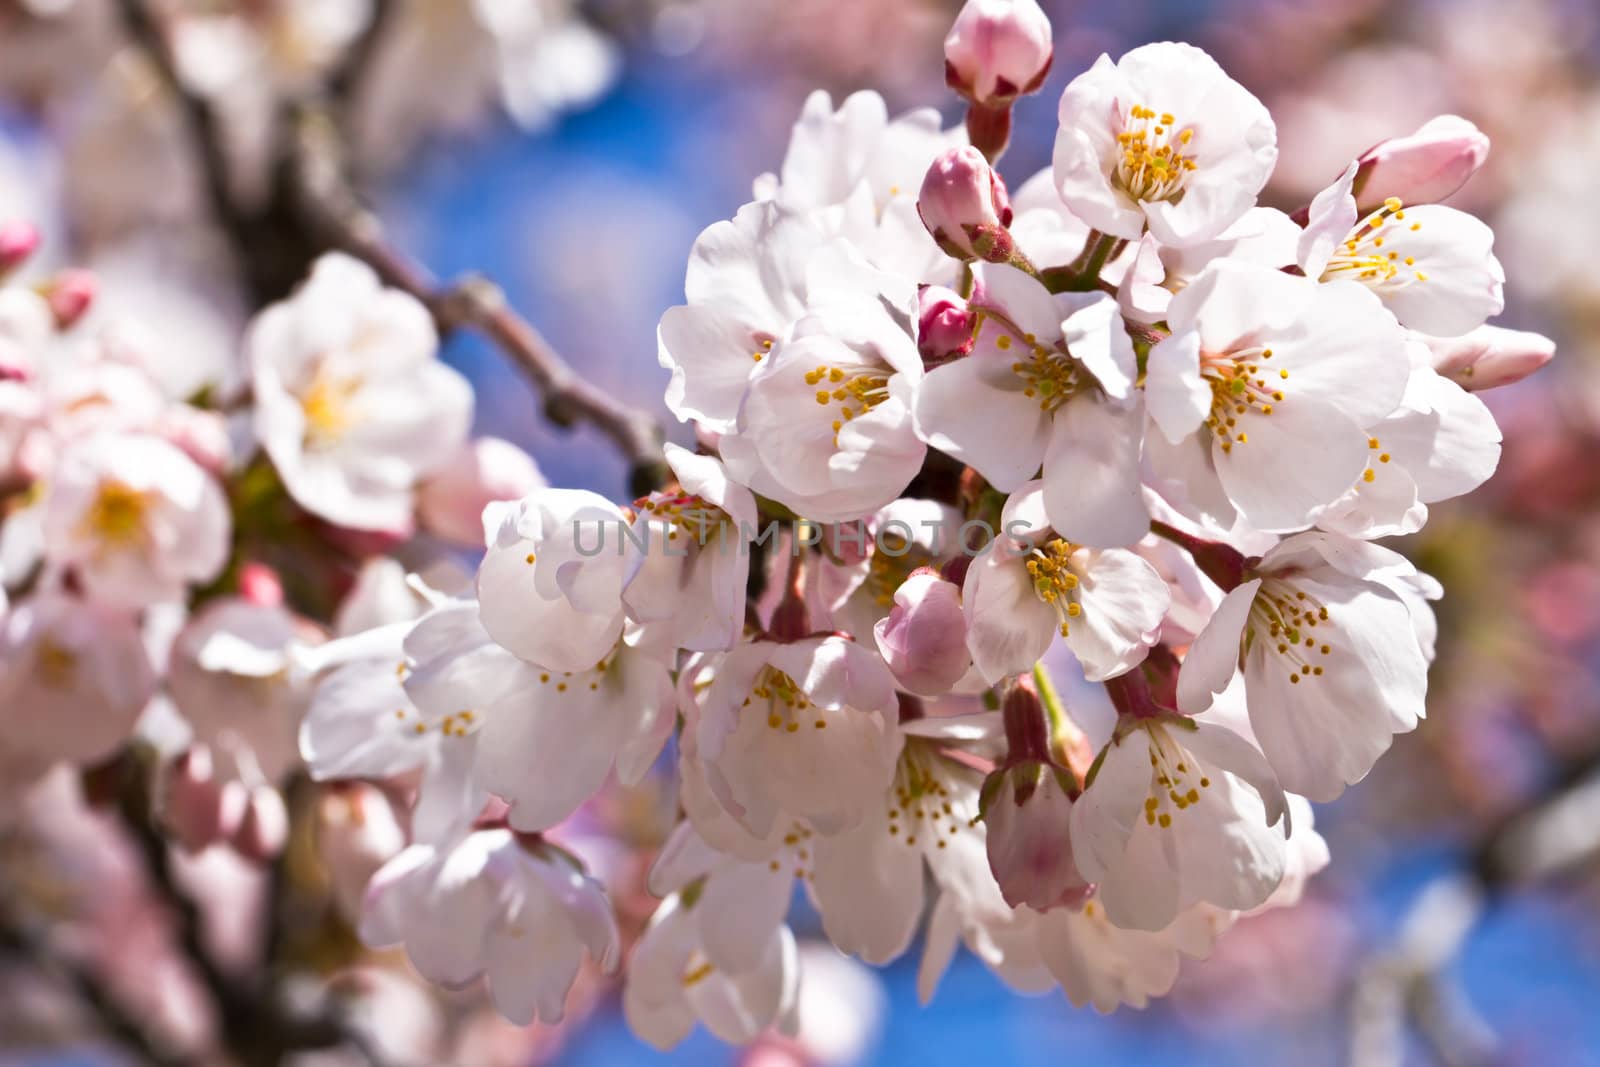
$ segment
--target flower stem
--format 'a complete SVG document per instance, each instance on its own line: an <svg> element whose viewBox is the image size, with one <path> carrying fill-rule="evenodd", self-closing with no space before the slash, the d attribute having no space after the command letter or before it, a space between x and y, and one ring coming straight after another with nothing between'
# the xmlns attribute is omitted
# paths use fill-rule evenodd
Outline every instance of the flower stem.
<svg viewBox="0 0 1600 1067"><path fill-rule="evenodd" d="M1231 546L1190 535L1164 522L1157 520L1151 522L1151 532L1176 544L1187 551L1200 569L1225 592L1230 592L1243 582L1251 561Z"/></svg>

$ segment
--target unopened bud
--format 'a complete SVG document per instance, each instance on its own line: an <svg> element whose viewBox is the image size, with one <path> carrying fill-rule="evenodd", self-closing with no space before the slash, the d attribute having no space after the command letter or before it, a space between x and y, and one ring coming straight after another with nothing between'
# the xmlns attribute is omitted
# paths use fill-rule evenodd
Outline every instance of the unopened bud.
<svg viewBox="0 0 1600 1067"><path fill-rule="evenodd" d="M873 629L877 647L901 687L911 693L930 697L945 694L966 674L971 665L959 587L930 569L919 569L902 582L894 594L894 604L888 616L878 621Z"/></svg>
<svg viewBox="0 0 1600 1067"><path fill-rule="evenodd" d="M949 150L936 159L927 172L919 197L918 210L924 224L941 248L949 255L962 260L980 259L998 263L1010 261L1015 253L1015 245L1007 228L1012 220L1012 211L1004 184L980 151L970 146Z"/></svg>
<svg viewBox="0 0 1600 1067"><path fill-rule="evenodd" d="M90 310L98 291L97 277L90 271L78 269L69 269L63 271L45 285L42 291L59 328L66 329L76 324Z"/></svg>
<svg viewBox="0 0 1600 1067"><path fill-rule="evenodd" d="M1450 378L1469 391L1479 391L1520 381L1550 361L1555 351L1554 340L1537 333L1484 325L1458 337L1438 338L1418 335L1427 346L1436 372Z"/></svg>
<svg viewBox="0 0 1600 1067"><path fill-rule="evenodd" d="M247 562L240 567L238 580L239 594L245 601L265 607L278 607L284 603L284 593L280 577L272 567L259 562Z"/></svg>
<svg viewBox="0 0 1600 1067"><path fill-rule="evenodd" d="M283 850L288 838L289 822L287 808L279 792L271 786L262 785L251 789L243 818L233 838L233 846L244 857L261 862L270 860Z"/></svg>
<svg viewBox="0 0 1600 1067"><path fill-rule="evenodd" d="M15 220L0 224L0 276L10 273L28 259L37 249L41 240L40 234L36 227L24 221Z"/></svg>
<svg viewBox="0 0 1600 1067"><path fill-rule="evenodd" d="M1457 191L1485 162L1491 145L1487 136L1468 120L1452 115L1441 115L1429 121L1410 136L1386 139L1360 156L1353 188L1361 212L1373 210L1387 198L1395 196L1407 204L1439 203Z"/></svg>
<svg viewBox="0 0 1600 1067"><path fill-rule="evenodd" d="M249 798L247 789L235 779L218 781L211 753L207 746L198 744L190 747L173 761L164 780L161 813L162 824L185 851L197 852L219 841L232 837L238 830L244 818Z"/></svg>
<svg viewBox="0 0 1600 1067"><path fill-rule="evenodd" d="M535 461L517 445L494 437L480 437L465 443L418 487L417 509L422 525L437 536L460 544L481 547L484 541L482 512L489 503L519 499L547 484Z"/></svg>
<svg viewBox="0 0 1600 1067"><path fill-rule="evenodd" d="M926 366L931 366L969 354L973 347L975 338L976 317L959 294L947 288L929 285L922 288L919 295L918 345Z"/></svg>
<svg viewBox="0 0 1600 1067"><path fill-rule="evenodd" d="M1050 21L1036 0L967 0L945 41L946 79L949 86L975 104L988 107L1011 104L1018 96L1038 91L1047 75L1054 55Z"/></svg>
<svg viewBox="0 0 1600 1067"><path fill-rule="evenodd" d="M1039 911L1080 902L1092 889L1076 867L1069 828L1073 795L1072 783L1064 771L1046 763L1030 761L994 771L984 786L985 805L986 847L991 870L1007 903L1015 908L1025 904Z"/></svg>

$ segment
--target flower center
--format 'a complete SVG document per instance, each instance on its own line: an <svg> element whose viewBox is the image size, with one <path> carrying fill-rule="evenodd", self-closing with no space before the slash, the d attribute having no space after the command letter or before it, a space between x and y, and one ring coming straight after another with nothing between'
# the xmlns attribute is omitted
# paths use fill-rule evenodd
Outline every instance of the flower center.
<svg viewBox="0 0 1600 1067"><path fill-rule="evenodd" d="M1320 280L1325 281L1339 279L1356 281L1380 292L1391 291L1428 281L1427 273L1416 268L1415 257L1389 246L1395 238L1397 231L1401 234L1420 230L1422 223L1413 221L1407 224L1402 201L1391 196L1382 207L1358 223L1329 261ZM1407 228L1399 229L1395 223Z"/></svg>
<svg viewBox="0 0 1600 1067"><path fill-rule="evenodd" d="M50 688L63 689L71 685L78 665L78 657L73 651L46 637L37 642L35 654L36 672L43 684Z"/></svg>
<svg viewBox="0 0 1600 1067"><path fill-rule="evenodd" d="M1200 802L1201 790L1211 787L1211 780L1199 772L1192 759L1161 725L1153 724L1147 728L1149 743L1149 758L1152 769L1150 791L1144 803L1144 817L1147 824L1169 828L1174 814Z"/></svg>
<svg viewBox="0 0 1600 1067"><path fill-rule="evenodd" d="M696 495L679 492L661 492L635 500L636 507L667 527L666 536L669 541L676 540L684 533L695 545L703 547L717 539L725 527L731 526L731 518L726 512Z"/></svg>
<svg viewBox="0 0 1600 1067"><path fill-rule="evenodd" d="M327 448L336 442L354 423L352 399L361 386L360 378L340 378L320 369L300 400L305 423L304 442L307 448Z"/></svg>
<svg viewBox="0 0 1600 1067"><path fill-rule="evenodd" d="M1250 623L1245 636L1246 641L1264 640L1288 667L1290 683L1297 684L1303 679L1322 676L1325 668L1312 662L1313 658L1331 656L1333 645L1311 633L1320 625L1330 626L1328 610L1319 600L1279 579L1267 579L1260 587L1250 609Z"/></svg>
<svg viewBox="0 0 1600 1067"><path fill-rule="evenodd" d="M806 385L818 387L815 396L816 403L826 408L838 403L837 417L832 423L836 443L838 434L845 422L872 409L888 398L888 372L881 368L854 367L849 369L823 364L805 375Z"/></svg>
<svg viewBox="0 0 1600 1067"><path fill-rule="evenodd" d="M763 669L744 704L746 708L763 701L767 708L767 724L770 729L790 734L799 732L801 716L814 706L801 688L787 673L768 666ZM819 710L812 715L812 726L818 730L826 729L827 724Z"/></svg>
<svg viewBox="0 0 1600 1067"><path fill-rule="evenodd" d="M151 493L135 489L120 481L109 480L102 482L82 524L87 532L108 544L126 546L143 540L145 533L145 523L151 500Z"/></svg>
<svg viewBox="0 0 1600 1067"><path fill-rule="evenodd" d="M879 607L887 609L893 605L895 593L906 578L918 568L931 565L936 558L932 552L891 529L878 532L876 546L869 559L867 573L860 590Z"/></svg>
<svg viewBox="0 0 1600 1067"><path fill-rule="evenodd" d="M1063 637L1069 635L1069 620L1081 618L1082 610L1077 591L1080 585L1080 577L1072 557L1081 547L1058 537L1034 548L1026 562L1026 566L1033 583L1036 596L1054 609L1060 621L1060 632Z"/></svg>
<svg viewBox="0 0 1600 1067"><path fill-rule="evenodd" d="M1084 379L1076 362L1061 351L1040 345L1032 334L1025 334L1021 339L1030 349L1027 358L1012 363L1012 371L1025 382L1024 396L1037 397L1041 411L1052 412L1073 397L1083 387ZM1003 335L995 341L1002 351L1012 347L1013 339L1011 335Z"/></svg>
<svg viewBox="0 0 1600 1067"><path fill-rule="evenodd" d="M888 834L901 838L908 847L916 847L922 837L934 842L939 849L948 847L940 835L953 836L965 825L971 826L976 820L975 815L955 812L955 796L941 771L948 769L949 760L926 744L909 739L898 762L891 789L888 813Z"/></svg>
<svg viewBox="0 0 1600 1067"><path fill-rule="evenodd" d="M1212 396L1210 411L1205 423L1224 453L1230 453L1235 444L1248 444L1248 433L1239 427L1238 418L1247 414L1272 415L1274 404L1284 401L1283 383L1290 377L1287 369L1279 368L1275 373L1266 366L1274 356L1272 348L1259 346L1222 354L1201 353L1201 374L1211 388Z"/></svg>
<svg viewBox="0 0 1600 1067"><path fill-rule="evenodd" d="M1115 173L1116 182L1134 201L1149 202L1175 200L1181 196L1189 177L1197 167L1188 149L1195 132L1192 126L1178 129L1175 116L1135 104L1130 112L1117 139L1121 155Z"/></svg>

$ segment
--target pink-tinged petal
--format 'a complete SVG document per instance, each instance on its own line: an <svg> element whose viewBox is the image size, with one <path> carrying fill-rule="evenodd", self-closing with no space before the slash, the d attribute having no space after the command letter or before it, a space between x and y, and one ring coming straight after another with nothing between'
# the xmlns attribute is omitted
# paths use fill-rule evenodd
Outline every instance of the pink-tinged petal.
<svg viewBox="0 0 1600 1067"><path fill-rule="evenodd" d="M1088 551L1089 562L1082 572L1076 594L1083 613L1070 621L1066 642L1080 662L1089 681L1096 682L1126 672L1144 660L1149 647L1156 641L1172 596L1166 582L1145 559L1127 550Z"/></svg>
<svg viewBox="0 0 1600 1067"><path fill-rule="evenodd" d="M1316 195L1309 208L1307 225L1300 235L1296 259L1306 275L1313 278L1320 277L1339 244L1344 242L1357 221L1356 202L1352 192L1358 165L1352 162L1334 183Z"/></svg>
<svg viewBox="0 0 1600 1067"><path fill-rule="evenodd" d="M1022 379L1011 372L1012 358L990 346L986 349L981 338L975 353L929 372L917 386L914 407L916 431L925 443L976 469L999 490L1006 493L1033 477L1044 457L1051 423L1036 399L1024 396ZM1007 433L994 433L995 426L1007 426ZM983 330L984 337L994 330Z"/></svg>
<svg viewBox="0 0 1600 1067"><path fill-rule="evenodd" d="M968 570L963 591L963 606L967 620L968 646L977 669L991 685L1007 676L1027 671L1043 656L1057 633L1058 623L1054 610L1038 598L1022 560L1008 557L1001 541L973 560Z"/></svg>
<svg viewBox="0 0 1600 1067"><path fill-rule="evenodd" d="M1104 292L1085 294L1061 294L1056 297L1057 313L1066 315L1059 328L1069 351L1094 377L1106 395L1115 401L1125 402L1132 396L1138 371L1136 354L1114 297Z"/></svg>
<svg viewBox="0 0 1600 1067"><path fill-rule="evenodd" d="M1240 417L1233 447L1225 453L1220 443L1213 445L1212 454L1218 476L1230 500L1250 524L1263 531L1280 532L1307 526L1317 510L1340 498L1365 469L1368 449L1364 432L1340 411L1311 396L1296 396L1276 405L1270 415L1246 414ZM1238 440L1240 432L1248 433L1247 440Z"/></svg>
<svg viewBox="0 0 1600 1067"><path fill-rule="evenodd" d="M810 885L829 939L843 951L857 955L870 964L884 964L898 957L908 948L920 917L923 892L923 864L921 851L903 841L909 831L891 836L882 802L866 813L856 829L814 843L815 869Z"/></svg>
<svg viewBox="0 0 1600 1067"><path fill-rule="evenodd" d="M1241 651L1241 637L1262 580L1253 579L1230 591L1218 605L1210 621L1190 648L1183 662L1178 681L1177 694L1179 710L1189 714L1198 714L1208 709L1217 695L1227 688L1238 668Z"/></svg>
<svg viewBox="0 0 1600 1067"><path fill-rule="evenodd" d="M1146 405L1152 420L1169 443L1177 445L1199 429L1209 413L1212 401L1212 391L1200 373L1200 338L1197 332L1187 331L1168 336L1152 347L1148 356L1145 392Z"/></svg>
<svg viewBox="0 0 1600 1067"><path fill-rule="evenodd" d="M1124 412L1091 397L1078 397L1056 410L1044 463L1043 503L1052 527L1062 536L1077 543L1100 547L1119 547L1134 544L1148 533L1150 518L1143 496L1140 472L1141 445L1145 420L1142 406L1136 403Z"/></svg>

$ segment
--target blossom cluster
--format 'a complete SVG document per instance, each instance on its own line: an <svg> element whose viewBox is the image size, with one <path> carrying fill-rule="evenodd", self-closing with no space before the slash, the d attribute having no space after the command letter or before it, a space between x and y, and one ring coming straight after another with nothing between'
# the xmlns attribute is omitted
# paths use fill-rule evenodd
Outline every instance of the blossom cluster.
<svg viewBox="0 0 1600 1067"><path fill-rule="evenodd" d="M497 1010L517 1023L558 1021L584 963L624 973L623 1010L639 1037L668 1048L700 1024L730 1043L795 1026L802 955L786 919L799 885L836 948L876 965L901 957L923 931L919 992L929 999L961 945L1010 985L1108 1011L1157 997L1241 915L1292 903L1329 857L1309 803L1336 798L1423 716L1440 585L1377 540L1420 530L1432 504L1472 491L1495 471L1501 436L1477 391L1521 379L1552 356L1548 340L1495 326L1505 280L1485 224L1442 203L1483 163L1488 140L1454 116L1366 150L1295 214L1256 204L1279 154L1270 113L1199 48L1162 42L1098 60L1061 94L1053 165L1011 189L998 170L1018 102L1039 91L1053 63L1051 25L1033 0L969 0L946 40L946 82L968 102L965 126L947 130L931 108L892 117L876 92L807 99L779 169L755 180L751 201L695 241L680 305L658 327L668 409L694 430L695 448L666 445L663 483L625 506L591 491L547 486L530 459L504 442L469 439L471 388L441 361L429 309L352 258L327 255L292 296L257 315L245 339L249 387L234 399L164 387L161 346L85 317L91 296L72 273L0 290L0 460L11 505L0 533L5 588L0 715L28 718L0 746L5 781L30 781L54 764L91 765L122 744L153 700L176 708L184 733L165 742L164 820L176 840L263 855L282 846L285 814L275 786L296 766L364 800L322 813L336 892L371 947L401 944L424 977L450 987L484 978ZM627 787L664 772L675 782L677 820L649 873L660 906L636 943L626 947L602 878L572 841L571 822L613 779ZM286 607L282 575L255 562L262 542L304 536L339 546L348 587L326 627ZM475 583L440 567L420 576L385 553L418 532L483 548ZM0 231L0 265L12 270L32 252L28 233Z"/></svg>

